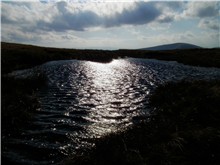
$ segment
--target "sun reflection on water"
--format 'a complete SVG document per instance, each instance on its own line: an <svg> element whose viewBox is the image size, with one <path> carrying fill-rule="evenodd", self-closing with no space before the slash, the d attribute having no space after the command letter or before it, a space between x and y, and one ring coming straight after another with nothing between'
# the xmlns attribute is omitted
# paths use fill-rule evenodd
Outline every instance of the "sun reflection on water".
<svg viewBox="0 0 220 165"><path fill-rule="evenodd" d="M110 63L105 64L101 63L91 62L85 62L86 73L85 73L90 81L89 82L90 91L92 94L89 100L86 101L91 101L95 106L91 109L91 113L87 116L87 120L91 120L93 124L88 126L88 130L95 134L99 135L114 131L116 131L119 123L124 125L128 124L128 119L124 112L125 108L130 108L130 103L125 93L129 91L125 87L126 85L130 87L130 86L126 81L126 75L128 75L123 72L128 72L130 67L132 67L130 63L126 61L122 60L115 60Z"/></svg>
<svg viewBox="0 0 220 165"><path fill-rule="evenodd" d="M124 68L127 64L122 61L118 60L115 60L110 63L105 64L101 63L89 62L87 64L88 69L87 70L87 74L92 74L92 82L93 82L95 87L105 89L105 87L109 88L110 86L114 88L117 88L119 82L123 76L123 74L120 69L122 69L123 66Z"/></svg>
<svg viewBox="0 0 220 165"><path fill-rule="evenodd" d="M7 137L9 140L7 146L8 150L3 154L21 164L49 164L58 162L63 158L71 155L79 150L82 151L86 148L94 145L92 138L97 138L102 136L107 133L122 130L130 124L138 122L146 117L145 114L149 113L149 96L158 84L162 84L168 81L178 81L183 79L196 80L206 79L207 80L220 78L220 70L216 70L216 68L208 69L186 66L175 63L162 62L153 60L133 59L119 59L106 64L84 61L72 60L56 61L50 62L34 69L15 72L14 74L22 78L34 75L40 71L46 75L48 79L48 83L47 87L40 90L38 96L42 107L36 113L32 123L28 129L23 132L21 136L16 136ZM37 158L32 156L37 154Z"/></svg>

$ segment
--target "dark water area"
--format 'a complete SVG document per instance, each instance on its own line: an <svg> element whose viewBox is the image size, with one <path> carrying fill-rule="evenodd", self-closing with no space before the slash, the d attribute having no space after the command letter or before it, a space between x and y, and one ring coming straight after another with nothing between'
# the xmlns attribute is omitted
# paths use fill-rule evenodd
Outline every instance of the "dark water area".
<svg viewBox="0 0 220 165"><path fill-rule="evenodd" d="M220 69L214 68L205 68L188 66L174 62L167 62L155 60L141 59L119 59L106 64L86 61L69 60L63 61L53 61L31 69L11 73L16 77L27 77L42 71L48 79L47 86L37 93L41 106L36 113L32 124L18 136L8 137L4 145L6 149L1 152L3 156L12 162L20 164L57 164L72 154L79 150L83 150L94 145L90 139L101 137L106 134L114 132L124 129L150 115L149 112L151 108L148 104L149 97L154 89L159 85L169 81L192 80L199 80L220 79Z"/></svg>

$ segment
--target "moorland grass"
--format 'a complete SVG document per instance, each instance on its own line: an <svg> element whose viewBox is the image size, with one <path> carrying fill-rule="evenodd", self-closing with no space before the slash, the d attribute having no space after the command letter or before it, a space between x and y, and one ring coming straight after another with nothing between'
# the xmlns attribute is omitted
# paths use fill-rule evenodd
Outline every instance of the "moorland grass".
<svg viewBox="0 0 220 165"><path fill-rule="evenodd" d="M156 89L150 100L151 107L156 107L152 111L152 116L149 122L145 122L133 126L125 131L114 134L110 134L100 139L95 139L96 146L87 152L81 153L72 157L71 159L65 162L65 164L78 164L101 165L101 164L110 165L118 164L125 165L140 165L145 164L149 165L162 164L179 164L183 165L194 164L220 164L220 98L220 81L214 81L210 82L202 81L187 82L183 81L178 83L169 83Z"/></svg>
<svg viewBox="0 0 220 165"><path fill-rule="evenodd" d="M215 48L211 49L193 49L179 50L161 51L161 54L157 54L155 55L146 53L146 58L151 58L155 59L171 61L175 61L188 65L206 67L220 67L220 49L218 48Z"/></svg>
<svg viewBox="0 0 220 165"><path fill-rule="evenodd" d="M96 147L83 153L74 156L69 160L64 163L69 164L165 164L219 164L220 152L220 121L219 123L220 115L219 109L220 105L220 81L215 81L209 82L198 81L192 82L168 83L164 86L159 87L151 97L151 106L155 107L150 122L144 122L125 131L116 134L112 134L100 139L95 139ZM17 44L1 43L1 60L2 72L1 81L2 89L1 93L2 139L2 145L4 150L4 141L9 134L18 132L29 123L36 110L40 106L35 95L36 90L45 85L46 80L42 74L36 77L29 79L16 79L11 77L7 77L6 74L17 69L24 69L45 63L45 62L54 60L75 59L96 61L103 62L109 62L114 58L122 57L149 58L177 61L186 64L198 66L220 67L220 58L219 49L203 49L164 51L121 50L111 51L66 49L46 48L34 46Z"/></svg>
<svg viewBox="0 0 220 165"><path fill-rule="evenodd" d="M112 61L113 57L115 55L112 51L98 50L86 50L70 49L52 48L35 46L10 43L6 43L2 42L1 45L1 57L2 73L8 73L17 70L30 68L44 63L49 61L62 60L72 60L70 59L87 60L101 62L106 63Z"/></svg>
<svg viewBox="0 0 220 165"><path fill-rule="evenodd" d="M35 46L10 43L6 43L2 42L1 45L1 59L2 73L8 73L14 71L14 70L25 69L39 65L49 61L60 60L68 60L73 59L94 61L98 62L107 63L112 61L113 59L130 57L135 58L149 58L163 60L172 61L176 61L184 64L197 66L214 67L220 67L220 49L216 48L217 49L198 49L180 50L160 51L138 50L128 50L124 49L118 50L98 50L86 49L82 50L78 49L70 49L52 48Z"/></svg>
<svg viewBox="0 0 220 165"><path fill-rule="evenodd" d="M2 136L7 136L8 134L17 133L25 126L31 121L33 115L37 108L41 107L40 106L39 102L36 96L36 91L40 88L46 85L46 78L43 74L44 73L24 79L22 78L17 78L6 76L2 76L1 81L2 88L1 93L1 116L2 132Z"/></svg>

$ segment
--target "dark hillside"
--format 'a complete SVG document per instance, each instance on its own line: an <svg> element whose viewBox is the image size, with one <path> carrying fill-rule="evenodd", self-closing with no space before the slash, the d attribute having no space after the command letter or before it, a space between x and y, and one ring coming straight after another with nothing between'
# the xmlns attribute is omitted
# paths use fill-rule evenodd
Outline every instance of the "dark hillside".
<svg viewBox="0 0 220 165"><path fill-rule="evenodd" d="M86 60L106 63L112 61L113 59L130 57L135 58L146 58L164 60L171 61L175 61L189 65L211 67L220 67L220 48L212 49L182 49L162 51L138 50L130 50L124 49L112 51L106 50L93 50L87 49L83 50L77 49L67 49L55 48L41 47L29 45L15 44L11 43L7 43L1 42L1 57L2 73L8 73L14 70L30 68L31 67L42 64L49 61L58 60L69 60L71 59Z"/></svg>
<svg viewBox="0 0 220 165"><path fill-rule="evenodd" d="M158 59L160 60L175 61L188 65L198 66L209 67L220 67L220 49L218 48L215 48L211 49L193 49L183 50L179 50L161 51L165 54L155 54L157 55L150 54L146 54L146 58Z"/></svg>
<svg viewBox="0 0 220 165"><path fill-rule="evenodd" d="M172 43L174 44L169 44L156 46L147 48L142 48L142 50L151 50L155 51L162 50L169 50L184 49L197 49L202 47L199 47L199 46L187 43Z"/></svg>
<svg viewBox="0 0 220 165"><path fill-rule="evenodd" d="M178 164L183 165L203 164L216 165L220 163L220 114L219 110L220 102L220 82L218 81L207 82L203 81L188 82L173 83L172 82L158 88L150 99L151 106L155 108L150 118L141 124L135 125L129 129L120 133L107 135L104 139L97 139L95 148L82 155L75 156L66 162L66 164L74 164L103 165L101 164L110 165L118 164L129 165L135 164L138 165L150 164L148 165L174 165Z"/></svg>
<svg viewBox="0 0 220 165"><path fill-rule="evenodd" d="M51 48L34 46L30 45L26 45L9 43L1 43L2 63L2 72L4 73L11 72L12 70L29 68L49 61L56 60L65 60L72 59L87 60L101 62L110 62L112 59L114 55L111 51L99 50L85 50L69 49Z"/></svg>

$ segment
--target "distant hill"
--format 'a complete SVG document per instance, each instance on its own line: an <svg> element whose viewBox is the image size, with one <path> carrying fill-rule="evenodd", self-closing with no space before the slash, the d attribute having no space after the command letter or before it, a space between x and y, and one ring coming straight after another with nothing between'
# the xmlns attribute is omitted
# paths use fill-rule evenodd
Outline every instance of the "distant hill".
<svg viewBox="0 0 220 165"><path fill-rule="evenodd" d="M183 49L188 49L203 48L196 45L185 43L172 43L174 44L169 44L156 46L147 48L142 48L139 50L156 50L154 51L163 50L168 50Z"/></svg>

